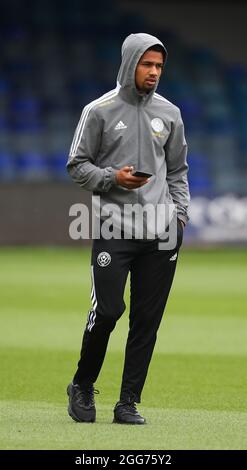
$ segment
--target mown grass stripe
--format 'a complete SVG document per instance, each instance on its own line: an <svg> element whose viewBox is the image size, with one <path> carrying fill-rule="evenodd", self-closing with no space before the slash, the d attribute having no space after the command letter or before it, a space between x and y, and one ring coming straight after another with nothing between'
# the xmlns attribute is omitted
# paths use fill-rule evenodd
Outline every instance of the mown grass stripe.
<svg viewBox="0 0 247 470"><path fill-rule="evenodd" d="M146 417L149 423L145 426L133 427L112 424L112 408L105 405L98 406L97 415L97 422L93 424L82 424L75 423L67 416L65 407L58 405L53 405L43 402L5 402L0 402L2 425L0 435L1 449L78 449L82 450L91 449L245 449L247 444L247 413L182 409L165 409L141 407L141 411Z"/></svg>

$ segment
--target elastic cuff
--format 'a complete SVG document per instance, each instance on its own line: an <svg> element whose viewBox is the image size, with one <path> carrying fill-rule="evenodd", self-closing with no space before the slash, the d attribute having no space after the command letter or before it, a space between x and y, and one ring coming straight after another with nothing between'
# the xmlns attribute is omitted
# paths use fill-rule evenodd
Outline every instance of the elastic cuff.
<svg viewBox="0 0 247 470"><path fill-rule="evenodd" d="M141 400L139 395L138 397L135 393L131 392L122 392L120 396L120 401L123 402L130 403L134 401L136 403L141 403Z"/></svg>
<svg viewBox="0 0 247 470"><path fill-rule="evenodd" d="M111 167L106 167L104 170L104 191L107 192L113 185L117 184L116 181L116 170L115 170Z"/></svg>
<svg viewBox="0 0 247 470"><path fill-rule="evenodd" d="M112 171L110 177L111 181L113 185L117 185L117 177L116 179L117 170L112 169Z"/></svg>

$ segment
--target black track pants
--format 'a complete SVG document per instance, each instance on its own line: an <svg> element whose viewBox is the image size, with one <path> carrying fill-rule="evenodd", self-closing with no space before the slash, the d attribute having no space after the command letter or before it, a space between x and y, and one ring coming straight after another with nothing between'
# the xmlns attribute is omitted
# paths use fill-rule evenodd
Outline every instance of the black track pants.
<svg viewBox="0 0 247 470"><path fill-rule="evenodd" d="M103 363L110 334L118 320L125 310L123 295L128 273L130 272L130 285L131 289L129 327L129 332L127 340L120 398L128 399L134 398L136 402L140 402L141 394L146 378L156 339L156 335L165 307L172 283L176 267L178 251L182 241L182 228L179 222L178 245L172 250L158 250L158 240L147 241L139 240L114 240L94 240L92 252L92 304L83 338L80 358L77 371L73 382L81 384L96 381Z"/></svg>

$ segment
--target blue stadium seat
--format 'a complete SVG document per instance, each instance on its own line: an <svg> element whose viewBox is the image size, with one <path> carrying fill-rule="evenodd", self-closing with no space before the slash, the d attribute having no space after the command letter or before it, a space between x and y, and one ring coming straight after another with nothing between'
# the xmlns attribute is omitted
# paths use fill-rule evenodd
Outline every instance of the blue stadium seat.
<svg viewBox="0 0 247 470"><path fill-rule="evenodd" d="M190 170L189 173L189 177L190 191L192 196L203 195L210 195L212 188L210 176L210 171L208 158L204 155L199 153L195 154L188 152L188 162Z"/></svg>
<svg viewBox="0 0 247 470"><path fill-rule="evenodd" d="M21 154L17 154L15 159L16 173L18 180L27 181L40 181L49 180L50 178L49 172L49 168L47 167L46 160L43 155L36 152Z"/></svg>
<svg viewBox="0 0 247 470"><path fill-rule="evenodd" d="M13 159L13 155L1 151L0 154L0 180L3 181L10 181L14 179L16 175L15 171L15 167Z"/></svg>
<svg viewBox="0 0 247 470"><path fill-rule="evenodd" d="M49 155L46 159L47 163L47 166L49 170L49 174L52 180L65 181L69 181L70 179L66 168L66 164L68 159L68 155L64 153L55 153L57 154L53 154Z"/></svg>

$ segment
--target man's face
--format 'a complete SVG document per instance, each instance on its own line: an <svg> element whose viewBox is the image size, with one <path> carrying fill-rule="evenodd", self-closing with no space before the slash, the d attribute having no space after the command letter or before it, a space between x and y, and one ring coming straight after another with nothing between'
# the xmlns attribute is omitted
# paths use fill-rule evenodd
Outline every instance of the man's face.
<svg viewBox="0 0 247 470"><path fill-rule="evenodd" d="M150 50L144 53L138 63L136 68L135 75L135 81L137 89L142 92L149 93L155 86L161 75L163 68L163 53Z"/></svg>

